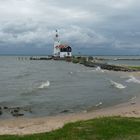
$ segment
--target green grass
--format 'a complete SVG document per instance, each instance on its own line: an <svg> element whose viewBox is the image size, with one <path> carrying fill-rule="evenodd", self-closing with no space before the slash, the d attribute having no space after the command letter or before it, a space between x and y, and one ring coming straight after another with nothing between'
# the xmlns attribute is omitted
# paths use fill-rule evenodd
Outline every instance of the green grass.
<svg viewBox="0 0 140 140"><path fill-rule="evenodd" d="M79 63L79 59L75 58L71 60L73 61L71 62L75 63Z"/></svg>
<svg viewBox="0 0 140 140"><path fill-rule="evenodd" d="M140 140L140 118L130 118L112 117L108 117L106 118L102 118L85 121L81 121L74 123L70 123L66 125L61 129L59 129L49 133L45 133L32 135L22 136L0 136L0 140Z"/></svg>
<svg viewBox="0 0 140 140"><path fill-rule="evenodd" d="M128 68L139 70L140 70L140 66L128 66Z"/></svg>

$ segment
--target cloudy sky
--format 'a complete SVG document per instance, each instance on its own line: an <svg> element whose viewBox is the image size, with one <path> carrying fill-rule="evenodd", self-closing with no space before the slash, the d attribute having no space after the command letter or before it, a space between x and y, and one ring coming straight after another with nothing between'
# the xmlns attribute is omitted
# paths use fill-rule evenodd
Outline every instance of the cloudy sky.
<svg viewBox="0 0 140 140"><path fill-rule="evenodd" d="M107 55L117 55L130 54L135 55L140 54L140 0L73 0L0 0L0 54L51 54L53 45L53 38L55 33L55 29L58 29L62 42L68 43L72 46L74 53L82 52L82 54Z"/></svg>

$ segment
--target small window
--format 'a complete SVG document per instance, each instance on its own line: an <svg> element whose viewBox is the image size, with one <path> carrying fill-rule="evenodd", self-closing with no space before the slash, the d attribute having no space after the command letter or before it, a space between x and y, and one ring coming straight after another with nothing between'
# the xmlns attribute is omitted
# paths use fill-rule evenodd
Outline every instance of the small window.
<svg viewBox="0 0 140 140"><path fill-rule="evenodd" d="M67 52L72 52L72 50L70 46L67 47Z"/></svg>

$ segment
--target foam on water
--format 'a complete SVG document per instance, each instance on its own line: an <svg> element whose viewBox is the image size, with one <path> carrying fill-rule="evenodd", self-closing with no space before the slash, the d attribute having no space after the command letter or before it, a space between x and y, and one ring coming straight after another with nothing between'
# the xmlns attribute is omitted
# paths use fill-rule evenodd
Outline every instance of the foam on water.
<svg viewBox="0 0 140 140"><path fill-rule="evenodd" d="M93 72L99 72L104 73L104 69L103 71L98 65L95 69L91 69L79 71L80 70L76 71L79 72L90 73Z"/></svg>
<svg viewBox="0 0 140 140"><path fill-rule="evenodd" d="M102 105L104 103L100 102L94 106L98 107Z"/></svg>
<svg viewBox="0 0 140 140"><path fill-rule="evenodd" d="M112 80L110 80L111 85L116 88L121 89L125 89L127 87L123 85Z"/></svg>
<svg viewBox="0 0 140 140"><path fill-rule="evenodd" d="M129 76L131 77L127 80L125 81L129 83L131 82L140 84L140 80L137 79L133 76Z"/></svg>
<svg viewBox="0 0 140 140"><path fill-rule="evenodd" d="M105 71L100 68L102 67L97 66L99 67L96 67L95 71L102 72L103 72Z"/></svg>
<svg viewBox="0 0 140 140"><path fill-rule="evenodd" d="M13 78L19 79L30 76L32 74L28 73L24 73L22 74L17 75Z"/></svg>
<svg viewBox="0 0 140 140"><path fill-rule="evenodd" d="M38 89L42 89L46 88L50 86L50 81L45 81L47 82L43 82L38 88Z"/></svg>
<svg viewBox="0 0 140 140"><path fill-rule="evenodd" d="M131 101L136 99L138 97L135 96L130 99Z"/></svg>

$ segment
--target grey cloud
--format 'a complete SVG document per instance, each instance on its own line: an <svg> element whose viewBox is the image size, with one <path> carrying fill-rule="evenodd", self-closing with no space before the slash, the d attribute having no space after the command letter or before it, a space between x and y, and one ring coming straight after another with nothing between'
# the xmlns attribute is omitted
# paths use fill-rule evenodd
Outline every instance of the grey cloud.
<svg viewBox="0 0 140 140"><path fill-rule="evenodd" d="M117 50L125 49L129 52L127 49L134 49L139 51L140 47L139 34L140 30L139 28L140 20L139 16L140 8L139 10L140 2L137 0L88 0L84 1L78 0L75 1L65 0L6 0L4 1L0 0L0 51L3 46L11 46L11 50L14 50L14 46L22 47L27 45L36 47L43 48L53 45L54 30L58 29L60 33L62 41L66 42L72 45L76 48L87 49L92 48L92 50L97 49L102 49L101 52L102 54L108 48L115 52L117 48ZM48 48L51 50L51 47Z"/></svg>

